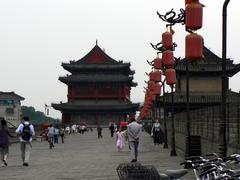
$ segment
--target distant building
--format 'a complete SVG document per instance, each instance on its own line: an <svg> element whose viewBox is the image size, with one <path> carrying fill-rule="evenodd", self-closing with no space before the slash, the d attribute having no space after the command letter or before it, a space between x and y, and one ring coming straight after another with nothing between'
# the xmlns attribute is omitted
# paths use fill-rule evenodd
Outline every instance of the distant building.
<svg viewBox="0 0 240 180"><path fill-rule="evenodd" d="M197 109L206 107L210 106L221 105L222 77L222 61L220 57L219 57L207 48L203 46L203 52L204 58L196 64L189 64L189 97L190 109ZM176 113L186 111L186 61L180 61L175 68L177 75L177 81L174 94L174 102L175 106L174 111ZM227 87L227 102L233 102L240 99L239 93L233 92L229 89L229 78L233 76L240 71L240 64L234 64L232 60L228 59L226 61ZM171 93L165 93L165 104L166 108L165 112L166 116L171 110ZM159 108L163 107L164 103L163 96L159 96L156 103Z"/></svg>
<svg viewBox="0 0 240 180"><path fill-rule="evenodd" d="M98 125L96 124L106 125L110 122L119 122L127 119L128 116L134 115L138 109L139 103L131 103L130 97L131 87L135 87L138 83L133 82L134 71L130 69L130 63L125 63L122 61L117 61L111 58L97 45L84 57L77 61L71 61L68 63L62 63L63 68L72 74L62 77L58 79L69 87L67 96L68 102L57 104L52 104L52 107L57 110L61 111L62 115L62 124L77 124L84 121L89 125Z"/></svg>
<svg viewBox="0 0 240 180"><path fill-rule="evenodd" d="M0 117L4 117L9 123L8 124L9 127L14 126L18 126L21 120L20 121L21 111L21 101L26 99L18 95L13 92L0 92Z"/></svg>

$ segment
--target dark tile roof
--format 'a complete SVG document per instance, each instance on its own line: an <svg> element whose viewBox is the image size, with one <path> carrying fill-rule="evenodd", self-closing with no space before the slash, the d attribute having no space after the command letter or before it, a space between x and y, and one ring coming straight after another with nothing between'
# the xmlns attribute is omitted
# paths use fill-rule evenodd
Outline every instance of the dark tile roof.
<svg viewBox="0 0 240 180"><path fill-rule="evenodd" d="M12 99L24 100L25 98L19 95L12 91L13 92L1 92L0 90L0 99L7 99L12 98L10 99L14 98Z"/></svg>
<svg viewBox="0 0 240 180"><path fill-rule="evenodd" d="M104 110L102 111L111 110L137 110L139 106L139 103L135 103L114 101L94 101L91 100L87 101L83 101L68 103L61 103L59 104L53 103L52 106L54 109L62 111L67 110L86 110L90 111L97 110Z"/></svg>
<svg viewBox="0 0 240 180"><path fill-rule="evenodd" d="M60 81L65 83L68 82L89 82L93 83L98 82L131 82L133 79L133 77L126 76L122 75L115 75L109 74L111 75L101 74L93 74L95 75L89 74L81 74L79 75L72 75L61 77L59 77L59 79Z"/></svg>
<svg viewBox="0 0 240 180"><path fill-rule="evenodd" d="M62 63L62 65L66 70L71 69L117 69L128 68L130 67L130 63L124 63L108 64L82 64L70 62L71 63Z"/></svg>
<svg viewBox="0 0 240 180"><path fill-rule="evenodd" d="M85 63L87 63L92 62L97 64L100 63L104 63L102 62L106 63L115 64L119 62L115 60L109 56L96 44L94 48L86 55L82 58L75 62L78 64ZM101 62L100 60L101 58Z"/></svg>
<svg viewBox="0 0 240 180"><path fill-rule="evenodd" d="M189 63L189 72L198 73L221 73L222 71L222 61L220 57L219 57L207 48L205 47L204 46L203 51L204 59L201 59L199 62L195 63ZM240 64L234 64L232 60L228 59L226 61L226 67L227 73L230 77L239 72L240 68ZM186 70L186 63L185 59L181 59L177 64L175 68L177 73L180 73L185 74Z"/></svg>

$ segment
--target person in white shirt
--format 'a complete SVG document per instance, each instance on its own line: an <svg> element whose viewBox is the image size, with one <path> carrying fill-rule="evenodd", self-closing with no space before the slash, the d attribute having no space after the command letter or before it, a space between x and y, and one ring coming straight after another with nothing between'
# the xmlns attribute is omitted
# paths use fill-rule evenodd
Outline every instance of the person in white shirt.
<svg viewBox="0 0 240 180"><path fill-rule="evenodd" d="M16 132L19 136L20 143L21 155L23 163L23 166L28 166L29 164L30 152L31 146L32 136L36 135L35 134L34 128L32 124L30 124L28 116L24 116L23 119L23 123L20 124L16 130Z"/></svg>
<svg viewBox="0 0 240 180"><path fill-rule="evenodd" d="M47 133L48 137L49 147L51 150L54 146L53 142L54 144L54 141L55 129L53 125L51 123L48 128L48 135Z"/></svg>

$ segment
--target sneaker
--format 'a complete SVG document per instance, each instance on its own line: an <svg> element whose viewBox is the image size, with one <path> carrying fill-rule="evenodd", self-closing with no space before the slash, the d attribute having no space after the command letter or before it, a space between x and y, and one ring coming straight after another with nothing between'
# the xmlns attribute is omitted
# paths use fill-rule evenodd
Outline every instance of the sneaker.
<svg viewBox="0 0 240 180"><path fill-rule="evenodd" d="M5 167L5 164L3 163L2 162L1 167Z"/></svg>
<svg viewBox="0 0 240 180"><path fill-rule="evenodd" d="M134 159L130 162L138 162L136 161L138 160Z"/></svg>
<svg viewBox="0 0 240 180"><path fill-rule="evenodd" d="M23 163L23 166L29 166L28 163Z"/></svg>

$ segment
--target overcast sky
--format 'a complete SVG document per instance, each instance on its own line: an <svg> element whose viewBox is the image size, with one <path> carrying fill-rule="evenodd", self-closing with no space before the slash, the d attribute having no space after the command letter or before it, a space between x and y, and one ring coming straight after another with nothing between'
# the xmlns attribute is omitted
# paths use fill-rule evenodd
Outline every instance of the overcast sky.
<svg viewBox="0 0 240 180"><path fill-rule="evenodd" d="M165 30L165 24L160 20L156 14L157 11L163 14L173 8L178 12L180 8L184 8L184 0L70 0L0 0L0 54L1 64L0 69L0 91L14 91L25 98L22 104L28 106L33 106L40 111L44 111L44 104L50 104L54 102L66 101L67 93L67 86L59 81L57 77L69 73L61 67L61 62L69 62L69 60L78 60L88 53L95 45L96 39L98 39L98 45L105 50L108 55L117 60L122 60L126 62L131 62L131 68L136 71L134 81L138 83L137 87L132 89L131 97L132 101L137 102L143 101L144 96L143 92L144 80L147 80L145 73L150 71L150 67L145 60L153 60L156 56L156 52L150 47L150 42L157 43L161 41L160 37ZM203 28L197 32L204 37L205 45L215 53L221 57L221 31L222 7L224 0L201 0L199 1L207 6L204 9L204 21ZM227 56L233 59L235 63L240 63L239 42L240 38L239 11L240 0L231 0L228 7L228 47ZM185 27L181 25L176 25L175 29L174 40L179 46L174 53L178 57L184 57L184 40L187 33L184 31ZM239 81L240 75L235 75L230 82L231 90L240 91ZM61 113L52 109L50 109L50 116L55 117L61 117Z"/></svg>

